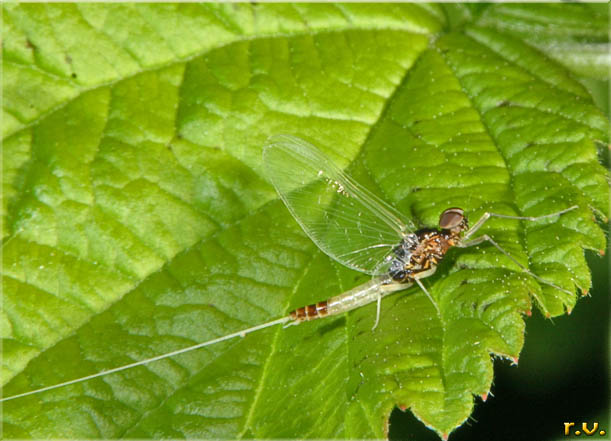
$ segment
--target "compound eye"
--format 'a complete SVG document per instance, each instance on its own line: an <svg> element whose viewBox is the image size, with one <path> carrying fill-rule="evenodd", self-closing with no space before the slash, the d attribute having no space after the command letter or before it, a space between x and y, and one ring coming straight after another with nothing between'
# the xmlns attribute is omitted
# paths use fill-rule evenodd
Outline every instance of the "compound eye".
<svg viewBox="0 0 611 441"><path fill-rule="evenodd" d="M464 211L459 208L449 208L444 211L440 216L439 225L441 229L452 229L460 225L464 218Z"/></svg>

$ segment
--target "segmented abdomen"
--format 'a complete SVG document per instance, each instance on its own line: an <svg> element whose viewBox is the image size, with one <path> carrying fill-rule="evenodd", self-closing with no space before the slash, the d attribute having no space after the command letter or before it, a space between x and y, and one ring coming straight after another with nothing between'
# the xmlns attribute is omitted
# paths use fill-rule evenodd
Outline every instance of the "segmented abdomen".
<svg viewBox="0 0 611 441"><path fill-rule="evenodd" d="M320 302L302 307L290 312L290 316L292 320L299 321L307 321L316 319L324 317L328 315L328 301L325 300Z"/></svg>

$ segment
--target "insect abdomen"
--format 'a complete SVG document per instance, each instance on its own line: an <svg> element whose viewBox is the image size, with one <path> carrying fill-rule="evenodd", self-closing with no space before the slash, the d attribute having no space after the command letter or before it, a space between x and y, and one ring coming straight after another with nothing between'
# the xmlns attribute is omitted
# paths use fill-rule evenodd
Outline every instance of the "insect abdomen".
<svg viewBox="0 0 611 441"><path fill-rule="evenodd" d="M324 317L328 315L328 301L325 300L320 302L302 307L290 312L290 316L292 320L297 321L308 321Z"/></svg>
<svg viewBox="0 0 611 441"><path fill-rule="evenodd" d="M389 293L407 288L410 284L391 283L388 276L380 276L350 290L321 302L296 309L290 313L291 320L297 323L305 321L309 321L327 316L341 314L369 303Z"/></svg>

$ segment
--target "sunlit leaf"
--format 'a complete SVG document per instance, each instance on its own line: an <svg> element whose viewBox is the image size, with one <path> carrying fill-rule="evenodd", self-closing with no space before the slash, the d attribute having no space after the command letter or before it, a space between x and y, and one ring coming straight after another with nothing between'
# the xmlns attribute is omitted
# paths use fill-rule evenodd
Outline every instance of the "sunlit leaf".
<svg viewBox="0 0 611 441"><path fill-rule="evenodd" d="M113 375L3 403L3 430L6 438L382 438L387 432L388 417L396 404L444 437L470 417L475 396L487 396L493 377L491 356L517 360L524 341L524 317L534 306L551 317L570 311L591 283L583 251L605 249L605 237L594 216L605 217L609 198L606 172L598 162L595 142L607 140L608 121L572 74L513 33L488 8L457 14L458 30L450 31L444 9L429 5L304 4L5 4L3 18L3 235L2 381L4 397L140 360L280 317L294 308L333 296L368 279L331 261L305 236L264 177L261 152L268 135L287 132L309 139L363 184L422 226L435 227L441 210L455 205L464 208L472 224L486 211L536 216L578 204L579 208L560 217L533 223L494 218L481 228L526 267L575 295L539 283L490 245L450 251L435 275L424 281L441 308L441 318L418 287L384 299L380 326L372 333L375 304L335 318L284 329L279 327Z"/></svg>

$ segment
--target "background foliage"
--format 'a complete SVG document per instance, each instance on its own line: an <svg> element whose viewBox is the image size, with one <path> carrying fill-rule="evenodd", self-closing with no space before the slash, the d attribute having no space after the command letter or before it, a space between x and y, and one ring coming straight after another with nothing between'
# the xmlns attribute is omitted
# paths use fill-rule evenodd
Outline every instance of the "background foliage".
<svg viewBox="0 0 611 441"><path fill-rule="evenodd" d="M588 292L591 278L582 249L604 249L604 235L592 217L606 215L609 188L594 145L607 142L608 120L576 75L590 75L589 86L604 76L608 65L607 9L589 5L397 5L137 4L3 5L3 377L5 396L110 368L260 323L295 307L331 296L364 280L320 254L294 223L261 173L261 148L267 136L283 131L311 138L360 181L424 225L434 226L442 208L461 205L473 221L486 210L536 215L577 203L581 208L556 221L533 224L494 220L485 229L533 271L567 288ZM453 252L427 284L443 310L440 321L423 294L414 289L384 301L381 329L371 334L372 307L335 319L284 330L276 329L131 371L4 404L4 437L199 437L203 438L266 437L383 437L394 405L404 408L444 437L470 416L474 395L487 397L493 377L489 354L517 360L524 341L523 315L531 312L531 294L545 314L556 316L573 309L577 298L535 283L490 247Z"/></svg>

